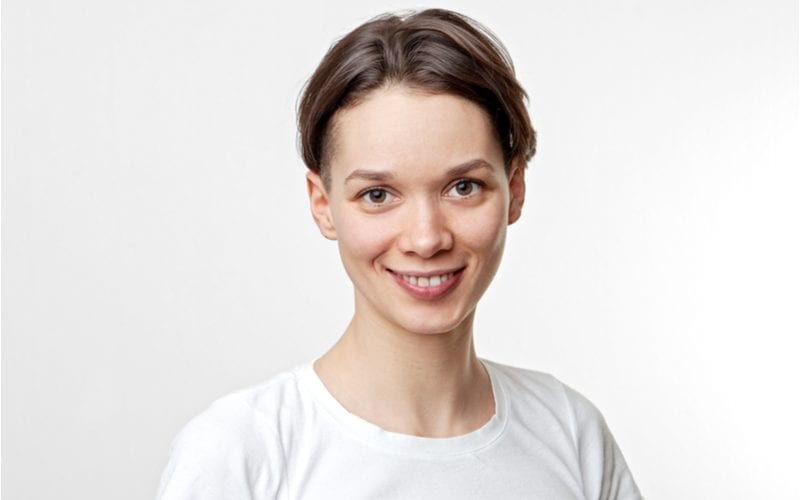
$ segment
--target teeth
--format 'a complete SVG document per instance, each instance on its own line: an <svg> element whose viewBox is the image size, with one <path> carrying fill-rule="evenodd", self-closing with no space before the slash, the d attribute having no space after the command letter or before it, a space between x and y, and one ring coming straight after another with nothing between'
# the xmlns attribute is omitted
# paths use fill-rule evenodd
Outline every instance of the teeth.
<svg viewBox="0 0 800 500"><path fill-rule="evenodd" d="M403 280L412 285L424 288L438 286L450 279L453 275L453 273L448 273L443 275L427 277L420 277L405 275L401 275Z"/></svg>

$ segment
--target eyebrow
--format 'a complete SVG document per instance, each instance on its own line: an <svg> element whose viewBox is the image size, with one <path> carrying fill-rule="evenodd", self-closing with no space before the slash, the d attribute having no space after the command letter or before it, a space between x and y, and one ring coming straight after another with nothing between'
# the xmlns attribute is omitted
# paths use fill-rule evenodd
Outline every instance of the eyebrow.
<svg viewBox="0 0 800 500"><path fill-rule="evenodd" d="M356 169L346 177L345 182L346 183L352 180L361 179L379 182L389 180L394 178L394 175L388 172L382 171L369 170L361 169Z"/></svg>
<svg viewBox="0 0 800 500"><path fill-rule="evenodd" d="M394 179L395 177L392 173L385 171L360 169L356 169L346 177L345 182L346 183L352 180L359 179L381 182ZM484 168L492 169L492 165L484 159L477 158L452 167L446 171L446 176L451 177L461 176L474 170Z"/></svg>
<svg viewBox="0 0 800 500"><path fill-rule="evenodd" d="M487 168L491 170L493 168L491 164L487 161L483 159L477 158L455 166L451 168L447 171L447 175L452 177L464 175L474 170L482 168Z"/></svg>

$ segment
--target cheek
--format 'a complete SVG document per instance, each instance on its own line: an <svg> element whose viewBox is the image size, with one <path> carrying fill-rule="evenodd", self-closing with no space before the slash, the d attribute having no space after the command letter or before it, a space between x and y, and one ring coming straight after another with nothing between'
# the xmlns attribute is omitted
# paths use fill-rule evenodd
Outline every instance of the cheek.
<svg viewBox="0 0 800 500"><path fill-rule="evenodd" d="M458 234L460 240L467 246L477 252L490 252L502 250L505 241L507 213L502 203L484 207L480 210L476 210L459 218L458 225L459 229Z"/></svg>
<svg viewBox="0 0 800 500"><path fill-rule="evenodd" d="M363 259L369 259L374 258L384 252L391 246L392 232L389 226L382 222L381 218L365 216L362 214L350 213L344 211L334 215L334 221L336 228L339 247L342 254L348 258Z"/></svg>

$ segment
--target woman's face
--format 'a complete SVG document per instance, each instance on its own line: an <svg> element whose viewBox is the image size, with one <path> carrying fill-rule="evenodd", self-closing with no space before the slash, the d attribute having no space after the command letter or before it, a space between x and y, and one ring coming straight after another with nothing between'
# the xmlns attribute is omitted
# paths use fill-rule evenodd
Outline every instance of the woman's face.
<svg viewBox="0 0 800 500"><path fill-rule="evenodd" d="M516 163L506 174L501 147L487 114L476 104L454 95L422 93L401 85L374 91L357 105L338 112L333 123L329 187L314 173L307 174L312 213L324 236L337 240L343 264L354 285L356 296L356 315L377 325L392 325L413 333L434 334L452 331L469 318L495 274L503 252L507 225L518 219L524 197L524 170Z"/></svg>

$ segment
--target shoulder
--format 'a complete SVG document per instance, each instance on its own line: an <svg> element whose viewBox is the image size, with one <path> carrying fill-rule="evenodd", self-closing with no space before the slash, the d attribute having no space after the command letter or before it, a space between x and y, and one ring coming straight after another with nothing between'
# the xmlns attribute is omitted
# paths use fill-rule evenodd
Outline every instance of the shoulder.
<svg viewBox="0 0 800 500"><path fill-rule="evenodd" d="M534 394L546 397L560 397L563 384L553 376L547 373L530 369L503 364L493 361L482 359L484 363L490 370L490 375L498 375L503 378L504 386L507 386L511 391Z"/></svg>
<svg viewBox="0 0 800 500"><path fill-rule="evenodd" d="M204 410L193 418L183 427L174 440L173 445L201 444L206 440L224 440L225 447L248 447L250 442L243 442L241 438L271 438L277 436L282 412L297 398L298 390L295 376L293 370L278 374L259 384L237 390L215 400Z"/></svg>
<svg viewBox="0 0 800 500"><path fill-rule="evenodd" d="M574 389L547 373L490 362L484 360L494 374L503 378L502 384L507 391L507 396L521 418L553 421L569 439L583 482L586 498L597 498L640 499L641 495L632 477L625 460L601 412L590 400Z"/></svg>
<svg viewBox="0 0 800 500"><path fill-rule="evenodd" d="M286 403L297 397L296 381L293 372L283 372L260 384L238 390L216 400L185 424L172 441L168 463L162 474L158 495L159 499L196 498L250 498L254 490L276 491L284 474L284 452L279 433L281 412L286 410Z"/></svg>
<svg viewBox="0 0 800 500"><path fill-rule="evenodd" d="M574 420L573 424L597 423L603 420L602 414L590 400L577 391L549 373L499 363L487 360L483 360L493 374L501 376L503 380L503 387L509 392L508 397L512 398L515 402L522 403L533 401L548 408L553 412Z"/></svg>

